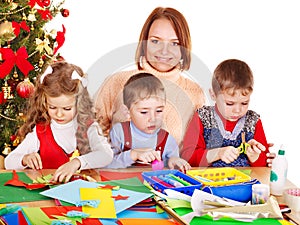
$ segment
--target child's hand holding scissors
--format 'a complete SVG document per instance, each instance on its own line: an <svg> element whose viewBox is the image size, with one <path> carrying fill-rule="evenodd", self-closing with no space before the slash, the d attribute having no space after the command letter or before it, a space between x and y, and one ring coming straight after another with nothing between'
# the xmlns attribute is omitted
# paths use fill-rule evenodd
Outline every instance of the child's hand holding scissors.
<svg viewBox="0 0 300 225"><path fill-rule="evenodd" d="M252 139L247 142L245 140L245 133L242 133L242 142L238 149L240 149L240 153L245 153L248 157L248 158L252 163L256 161L258 159L261 152L266 150L265 146L263 145L259 142L254 139Z"/></svg>

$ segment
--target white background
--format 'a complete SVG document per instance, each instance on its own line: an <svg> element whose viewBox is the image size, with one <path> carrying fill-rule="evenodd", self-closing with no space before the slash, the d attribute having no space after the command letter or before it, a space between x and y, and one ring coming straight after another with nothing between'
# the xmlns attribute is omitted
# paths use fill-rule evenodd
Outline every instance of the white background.
<svg viewBox="0 0 300 225"><path fill-rule="evenodd" d="M299 122L297 109L299 102L299 86L298 82L299 70L300 36L299 27L300 15L297 1L284 0L243 0L212 0L208 1L196 0L112 0L108 1L90 0L66 0L64 7L70 10L70 16L66 18L58 15L50 25L58 30L62 30L61 23L66 26L66 42L60 50L63 57L68 61L78 65L86 72L90 71L95 62L114 50L138 41L140 31L144 22L152 10L158 6L165 6L174 7L185 15L190 27L193 46L192 50L193 54L200 58L211 72L222 61L229 58L237 58L247 62L253 71L255 80L254 92L252 95L250 107L260 114L268 141L276 144L272 151L277 152L279 144L284 144L289 164L288 176L296 185L300 187L300 178L298 174L299 164ZM106 75L101 70L98 74L94 71L88 76L101 83ZM97 82L92 82L89 89L93 93L99 85ZM128 60L134 60L134 51L125 54ZM191 76L201 76L201 70L199 74ZM115 62L111 60L111 65Z"/></svg>

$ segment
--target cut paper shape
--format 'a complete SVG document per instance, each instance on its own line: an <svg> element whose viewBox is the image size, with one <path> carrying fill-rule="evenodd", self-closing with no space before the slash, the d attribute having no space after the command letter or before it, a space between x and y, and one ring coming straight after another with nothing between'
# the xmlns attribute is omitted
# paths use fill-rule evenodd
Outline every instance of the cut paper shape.
<svg viewBox="0 0 300 225"><path fill-rule="evenodd" d="M63 184L42 192L40 192L41 195L64 201L75 205L75 204L81 200L80 197L80 191L79 193L80 188L96 188L99 186L99 183L95 183L81 180L78 180ZM118 195L129 196L128 200L122 201L117 201L115 202L115 206L116 212L117 214L142 201L154 195L151 193L145 193L127 190L122 188L118 189L120 190L113 190L113 195ZM103 190L101 189L97 188L100 190Z"/></svg>
<svg viewBox="0 0 300 225"><path fill-rule="evenodd" d="M73 217L86 218L90 216L89 214L79 211L73 210L72 211L68 211L66 215L68 217Z"/></svg>
<svg viewBox="0 0 300 225"><path fill-rule="evenodd" d="M51 223L51 225L77 225L76 221L74 224L72 220L64 219L61 220L53 220Z"/></svg>
<svg viewBox="0 0 300 225"><path fill-rule="evenodd" d="M77 207L80 206L91 206L89 207L97 208L99 206L100 202L100 200L83 200L81 201L80 201L75 204Z"/></svg>
<svg viewBox="0 0 300 225"><path fill-rule="evenodd" d="M116 200L126 200L130 197L128 196L116 195L118 196L112 196L112 198L114 198Z"/></svg>
<svg viewBox="0 0 300 225"><path fill-rule="evenodd" d="M107 189L115 190L119 190L120 188L120 186L115 186L107 184L103 186L98 186L98 188Z"/></svg>
<svg viewBox="0 0 300 225"><path fill-rule="evenodd" d="M4 185L9 185L19 187L24 187L29 190L31 190L43 188L47 186L47 185L44 184L26 183L20 180L18 175L16 171L14 170L13 169L13 174L12 179L7 181Z"/></svg>

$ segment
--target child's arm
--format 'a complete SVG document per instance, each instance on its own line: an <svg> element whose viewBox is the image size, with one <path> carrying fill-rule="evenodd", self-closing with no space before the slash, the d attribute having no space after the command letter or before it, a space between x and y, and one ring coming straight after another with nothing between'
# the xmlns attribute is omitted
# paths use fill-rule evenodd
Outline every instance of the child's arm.
<svg viewBox="0 0 300 225"><path fill-rule="evenodd" d="M203 126L198 114L198 112L195 112L187 128L185 136L184 135L183 145L182 149L180 153L181 157L182 158L189 162L190 165L194 167L204 166L208 166L208 163L206 159L206 146L203 134Z"/></svg>
<svg viewBox="0 0 300 225"><path fill-rule="evenodd" d="M33 132L28 133L23 141L18 145L16 149L15 149L9 154L5 157L5 162L4 164L6 169L17 169L22 170L29 166L27 161L26 160L23 164L22 161L27 154L36 154L39 150L39 141L37 137L35 129L34 128Z"/></svg>
<svg viewBox="0 0 300 225"><path fill-rule="evenodd" d="M90 127L88 130L88 136L91 152L88 153L84 155L77 157L80 162L80 169L84 169L101 168L107 166L113 159L113 152L111 146L108 142L106 137L104 137L101 129L95 121Z"/></svg>

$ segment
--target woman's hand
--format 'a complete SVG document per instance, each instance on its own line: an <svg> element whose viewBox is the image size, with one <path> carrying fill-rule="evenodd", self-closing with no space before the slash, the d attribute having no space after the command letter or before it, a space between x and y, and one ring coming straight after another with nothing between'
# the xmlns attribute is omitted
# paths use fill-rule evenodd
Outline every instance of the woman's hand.
<svg viewBox="0 0 300 225"><path fill-rule="evenodd" d="M56 182L67 182L71 179L72 175L76 173L76 171L80 168L81 164L79 159L75 158L71 160L71 161L64 164L58 168L55 172L51 181Z"/></svg>
<svg viewBox="0 0 300 225"><path fill-rule="evenodd" d="M32 169L41 169L43 168L42 163L42 161L40 156L37 152L33 152L35 153L32 153L24 155L23 159L22 160L22 165Z"/></svg>

